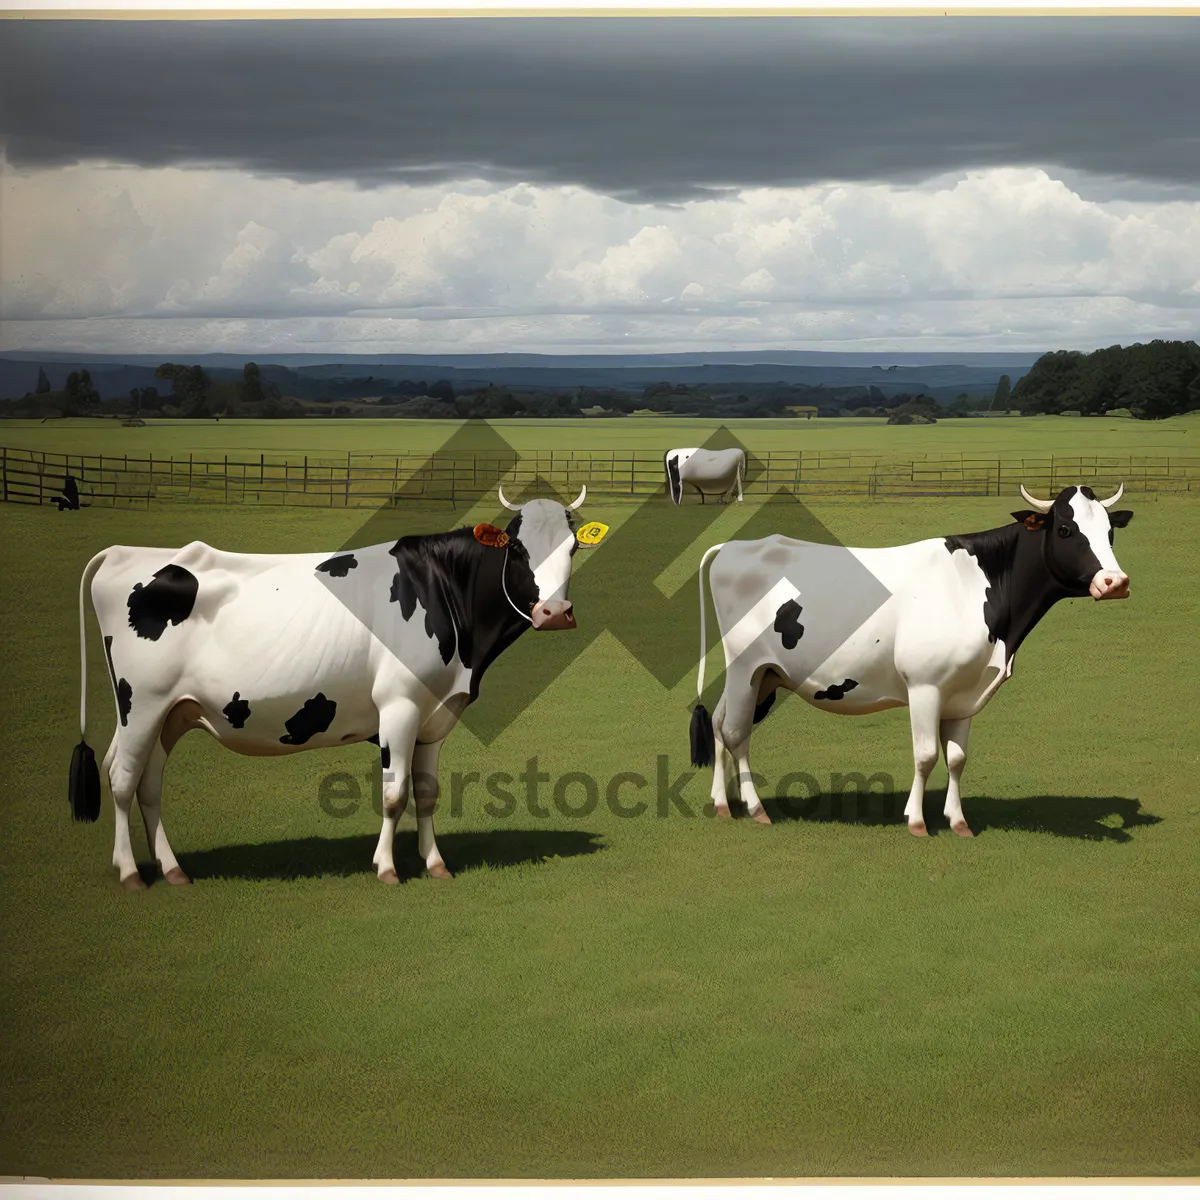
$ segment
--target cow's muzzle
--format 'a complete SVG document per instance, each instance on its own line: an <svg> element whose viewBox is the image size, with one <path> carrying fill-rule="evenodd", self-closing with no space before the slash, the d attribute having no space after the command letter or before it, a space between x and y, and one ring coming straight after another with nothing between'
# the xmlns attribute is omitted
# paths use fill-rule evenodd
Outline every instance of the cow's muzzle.
<svg viewBox="0 0 1200 1200"><path fill-rule="evenodd" d="M1095 600L1118 599L1129 598L1129 577L1119 570L1100 570L1092 579L1089 589L1091 595Z"/></svg>
<svg viewBox="0 0 1200 1200"><path fill-rule="evenodd" d="M533 607L531 615L532 627L536 630L551 630L574 629L576 625L572 602L565 600L551 600L537 602Z"/></svg>

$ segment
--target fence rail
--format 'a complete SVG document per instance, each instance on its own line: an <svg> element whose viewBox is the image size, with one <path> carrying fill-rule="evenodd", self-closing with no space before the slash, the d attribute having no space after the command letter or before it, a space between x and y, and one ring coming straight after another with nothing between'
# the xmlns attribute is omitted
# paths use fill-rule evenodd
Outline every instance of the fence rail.
<svg viewBox="0 0 1200 1200"><path fill-rule="evenodd" d="M348 454L335 458L306 456L301 460L265 454L249 458L198 459L193 456L68 455L0 447L0 488L4 502L56 504L68 475L75 479L83 505L147 507L155 501L331 507L379 507L414 500L467 504L502 481L515 498L542 495L574 496L584 484L594 496L642 498L667 492L662 456L650 451L553 451L520 455L478 454ZM783 489L802 498L1016 495L1019 483L1044 496L1072 483L1088 483L1100 490L1122 483L1130 493L1180 493L1200 496L1200 458L1172 456L999 456L915 457L898 462L872 454L776 451L749 456L744 492L750 496L770 497Z"/></svg>

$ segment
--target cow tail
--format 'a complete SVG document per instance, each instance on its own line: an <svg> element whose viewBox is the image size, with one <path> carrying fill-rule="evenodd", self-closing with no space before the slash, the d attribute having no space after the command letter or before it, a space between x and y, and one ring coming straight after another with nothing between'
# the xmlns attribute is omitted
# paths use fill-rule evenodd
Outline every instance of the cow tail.
<svg viewBox="0 0 1200 1200"><path fill-rule="evenodd" d="M702 767L713 765L715 747L712 718L702 701L707 646L706 627L705 570L709 561L725 544L721 543L707 549L701 559L699 575L700 621L700 652L697 685L697 703L693 709L690 728L690 741L691 759L693 766Z"/></svg>
<svg viewBox="0 0 1200 1200"><path fill-rule="evenodd" d="M92 558L85 568L81 578L79 596L80 662L81 670L80 727L81 739L72 754L69 777L69 798L73 817L76 821L93 822L99 817L101 802L101 791L99 774L93 749L86 742L87 656L86 643L86 599L92 578L104 560L106 552L101 552Z"/></svg>

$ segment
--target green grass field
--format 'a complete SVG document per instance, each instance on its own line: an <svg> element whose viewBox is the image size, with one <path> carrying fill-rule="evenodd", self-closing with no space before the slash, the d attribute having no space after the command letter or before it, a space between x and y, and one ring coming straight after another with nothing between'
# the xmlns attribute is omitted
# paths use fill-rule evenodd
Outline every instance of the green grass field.
<svg viewBox="0 0 1200 1200"><path fill-rule="evenodd" d="M1200 456L1200 413L1161 421L1067 417L945 419L932 426L888 426L883 418L731 421L648 418L495 421L490 423L517 451L564 450L583 446L598 451L639 449L662 451L675 446L701 445L724 424L751 450L855 452L899 457L967 454L1162 455ZM0 445L73 454L193 454L198 458L242 455L335 456L351 451L391 454L437 450L454 432L456 423L391 420L199 421L161 420L133 430L110 420L67 419L48 422L9 420L0 425Z"/></svg>
<svg viewBox="0 0 1200 1200"><path fill-rule="evenodd" d="M1200 512L1189 499L1134 500L1135 520L1116 540L1134 595L1127 603L1064 602L1022 648L1014 676L975 723L963 792L975 841L950 836L940 815L940 767L926 809L934 837L911 839L900 816L912 769L906 711L842 720L789 699L757 731L753 759L771 797L785 772L807 771L824 789L812 804L770 802L774 826L706 819L707 773L697 773L681 791L689 810L658 815L656 776L685 774L698 623L692 586L644 632L627 618L654 576L654 528L631 505L587 508L615 531L575 572L576 633L523 637L487 677L479 712L505 731L491 740L460 726L443 752L439 844L456 880L419 879L412 832L396 848L403 886L382 887L370 864L378 827L368 791L339 818L319 803L322 776L377 767L370 745L266 761L238 757L192 733L168 766L163 820L194 887L122 893L113 870L111 800L96 825L72 824L65 792L78 703L77 588L82 565L105 544L178 545L196 537L233 550L334 550L362 536L363 512L155 506L147 511L0 508L7 563L0 589L7 674L0 710L5 733L0 948L0 1173L76 1177L506 1177L1183 1175L1200 1170L1196 865L1200 844L1200 725L1195 694ZM813 504L812 513L847 544L884 544L1001 524L1015 498ZM600 803L586 816L564 816L543 784L540 811L493 815L481 786L466 787L457 815L446 799L453 773L521 773L532 755L552 779L581 770L598 780ZM226 422L208 429L93 430L60 425L42 436L73 452L127 436L231 449L262 430ZM271 449L303 452L329 439L433 437L426 428L271 425ZM90 742L103 752L115 718L95 621L89 623ZM830 794L834 773L890 774L897 789L866 808ZM956 441L981 423L853 430L838 422L838 437ZM465 523L468 513L408 506L370 540ZM1116 422L1126 451L1135 437L1187 444L1197 426ZM620 797L649 804L641 817L616 817L603 796L621 771L649 781ZM803 534L800 508L720 515ZM703 545L710 511L661 507ZM1063 422L996 422L1005 445ZM562 671L522 712L522 680ZM513 423L522 438L568 439L576 433ZM816 421L796 430L797 445L835 434ZM592 446L619 432L617 423L588 423ZM691 558L663 576L669 589L690 577ZM11 444L36 447L35 429L7 432ZM1107 423L1074 421L1071 430L1099 438ZM569 664L570 637L587 647Z"/></svg>

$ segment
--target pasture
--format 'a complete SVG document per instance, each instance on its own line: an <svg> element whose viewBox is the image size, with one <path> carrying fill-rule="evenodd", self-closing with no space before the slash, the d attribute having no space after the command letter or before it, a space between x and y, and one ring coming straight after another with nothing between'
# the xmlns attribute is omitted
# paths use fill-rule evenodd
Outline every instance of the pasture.
<svg viewBox="0 0 1200 1200"><path fill-rule="evenodd" d="M1012 455L1200 455L1200 421L1195 413L1162 421L1064 417L945 419L927 426L888 426L884 418L846 418L734 421L644 417L542 421L518 419L488 422L517 452L560 451L583 447L589 450L663 450L675 446L703 445L718 428L727 428L750 449L863 454L899 459L978 453ZM219 456L234 455L334 458L350 453L431 452L444 444L459 425L454 422L322 418L290 421L206 420L150 420L144 428L126 428L114 420L74 418L51 421L7 420L0 427L4 446L66 454Z"/></svg>
<svg viewBox="0 0 1200 1200"><path fill-rule="evenodd" d="M113 868L111 799L96 826L72 824L65 791L78 705L77 587L88 557L110 543L175 546L196 538L233 550L313 551L498 518L498 506L407 505L383 518L358 511L159 505L145 511L0 507L7 566L0 588L5 660L0 1014L0 1173L77 1177L507 1177L1192 1175L1199 1169L1196 1029L1200 727L1195 693L1200 514L1193 499L1131 496L1135 520L1115 541L1134 593L1128 602L1058 604L1021 649L1013 677L975 722L962 792L975 841L952 837L941 816L942 765L925 806L933 837L910 838L901 813L912 770L906 710L841 720L788 699L759 727L752 750L774 826L707 818L709 774L688 767L687 732L698 640L694 571L699 548L738 531L808 533L813 518L848 545L879 545L1003 524L1019 497L835 502L712 510L589 503L583 515L612 525L608 541L575 566L576 632L523 636L486 678L476 726L460 725L442 753L439 843L455 880L420 879L413 831L397 839L398 888L379 885L370 862L379 827L367 778L379 765L372 745L263 761L234 756L198 733L187 736L168 764L162 817L193 888L121 892ZM246 446L300 454L323 448L433 448L446 434L422 425L311 422L99 429L84 422L6 431L10 445L91 454L138 437L168 452ZM1054 428L1073 452L1156 453L1196 437L1191 423L1047 419L989 422L988 449L1011 448ZM501 426L518 449L635 444L663 443L664 429L640 421ZM975 440L982 421L905 428L798 421L792 445ZM89 742L103 753L115 719L98 630L89 615ZM661 570L658 537L670 520L687 552ZM735 431L752 446L782 436L758 421ZM866 803L842 786L853 773L876 780ZM670 444L699 443L703 431L674 421ZM779 796L787 773L803 772L818 785ZM484 789L503 772L512 805ZM137 818L134 850L149 859Z"/></svg>

